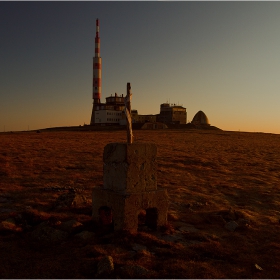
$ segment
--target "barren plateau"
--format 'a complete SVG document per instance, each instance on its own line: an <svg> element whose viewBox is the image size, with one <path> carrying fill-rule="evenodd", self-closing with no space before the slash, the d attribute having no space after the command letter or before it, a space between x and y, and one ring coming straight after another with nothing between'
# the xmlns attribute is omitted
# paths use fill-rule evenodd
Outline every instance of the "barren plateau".
<svg viewBox="0 0 280 280"><path fill-rule="evenodd" d="M280 278L280 135L261 133L167 129L150 131L134 130L135 142L152 142L157 144L157 160L158 164L157 177L158 187L167 188L169 198L168 225L155 231L144 228L133 234L125 232L103 232L91 221L91 194L93 187L103 185L103 149L108 142L126 142L126 131L56 131L0 133L0 278L7 278L269 278ZM71 195L76 199L76 204L66 202ZM112 262L106 270L106 259L109 255Z"/></svg>

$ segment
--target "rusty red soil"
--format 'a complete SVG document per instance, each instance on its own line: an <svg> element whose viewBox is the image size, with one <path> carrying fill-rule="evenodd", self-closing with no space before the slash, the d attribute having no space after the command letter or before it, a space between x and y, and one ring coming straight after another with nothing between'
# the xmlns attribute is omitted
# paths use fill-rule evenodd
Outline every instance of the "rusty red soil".
<svg viewBox="0 0 280 280"><path fill-rule="evenodd" d="M135 141L156 143L158 150L157 156L158 166L157 174L159 187L167 188L169 198L168 225L155 231L145 228L134 234L123 232L108 233L92 222L91 215L91 196L92 188L103 184L103 149L108 142L126 142L126 131L55 131L4 133L0 134L0 248L1 255L0 278L219 278L280 278L280 248L279 237L280 223L280 135L255 133L191 130L168 130L154 131L134 131ZM98 274L100 262L104 256L112 256L115 269L108 274ZM74 192L77 198L83 198L82 207L68 204L67 199Z"/></svg>

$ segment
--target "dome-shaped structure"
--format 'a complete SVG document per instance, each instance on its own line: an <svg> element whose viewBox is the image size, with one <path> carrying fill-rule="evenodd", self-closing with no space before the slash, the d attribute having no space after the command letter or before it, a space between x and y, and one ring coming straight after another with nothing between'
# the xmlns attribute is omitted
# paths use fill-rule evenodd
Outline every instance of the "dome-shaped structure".
<svg viewBox="0 0 280 280"><path fill-rule="evenodd" d="M195 125L207 125L209 126L210 124L208 118L203 111L198 111L195 115L191 123Z"/></svg>

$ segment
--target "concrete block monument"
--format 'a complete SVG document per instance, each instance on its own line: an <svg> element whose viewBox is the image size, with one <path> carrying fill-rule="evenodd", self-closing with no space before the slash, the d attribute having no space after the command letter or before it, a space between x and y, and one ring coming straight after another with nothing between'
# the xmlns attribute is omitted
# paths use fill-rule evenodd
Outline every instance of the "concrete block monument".
<svg viewBox="0 0 280 280"><path fill-rule="evenodd" d="M103 156L103 174L104 186L93 188L92 205L92 218L103 225L112 224L114 230L128 230L132 232L138 231L139 223L155 230L159 226L167 225L168 196L166 189L157 189L157 160L156 162L157 146L153 143L132 143L132 133L131 128L128 132L128 143L110 143L105 146ZM131 89L129 83L127 88Z"/></svg>

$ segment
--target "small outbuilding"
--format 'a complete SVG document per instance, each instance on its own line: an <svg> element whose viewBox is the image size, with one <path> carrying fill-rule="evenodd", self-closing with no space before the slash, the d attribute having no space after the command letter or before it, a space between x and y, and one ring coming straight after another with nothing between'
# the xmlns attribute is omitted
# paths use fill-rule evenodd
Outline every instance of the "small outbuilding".
<svg viewBox="0 0 280 280"><path fill-rule="evenodd" d="M198 111L195 115L191 123L197 126L210 126L209 120L205 113L202 111Z"/></svg>

